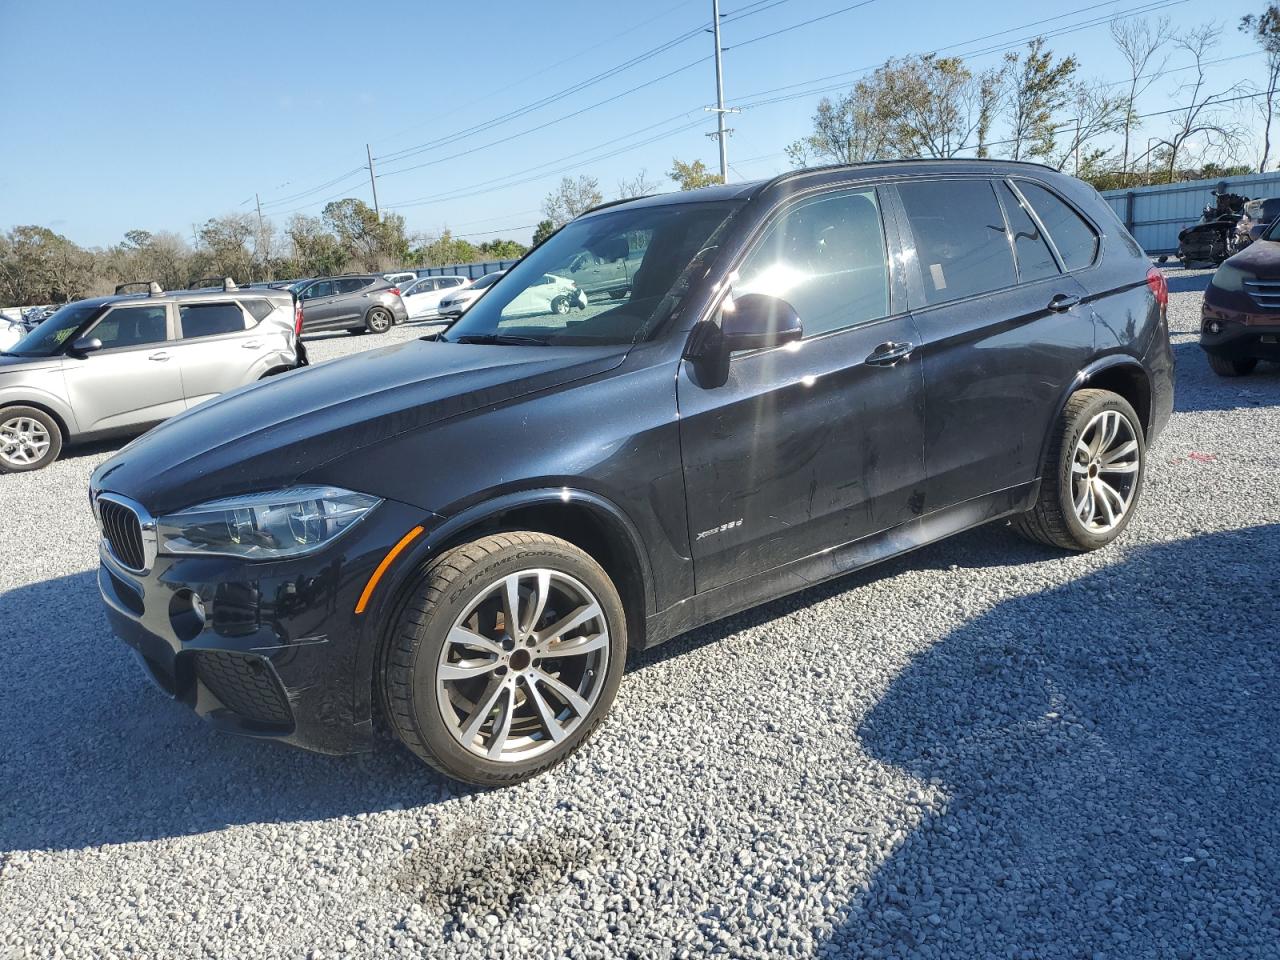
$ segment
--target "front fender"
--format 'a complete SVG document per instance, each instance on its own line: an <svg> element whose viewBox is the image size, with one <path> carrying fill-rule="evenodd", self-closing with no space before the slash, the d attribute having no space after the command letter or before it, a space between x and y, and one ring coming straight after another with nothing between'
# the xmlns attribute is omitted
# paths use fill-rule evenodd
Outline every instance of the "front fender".
<svg viewBox="0 0 1280 960"><path fill-rule="evenodd" d="M29 384L15 387L0 387L0 407L19 405L27 405L45 409L59 419L65 426L67 433L66 441L72 439L80 433L80 426L72 408L59 396L46 390Z"/></svg>

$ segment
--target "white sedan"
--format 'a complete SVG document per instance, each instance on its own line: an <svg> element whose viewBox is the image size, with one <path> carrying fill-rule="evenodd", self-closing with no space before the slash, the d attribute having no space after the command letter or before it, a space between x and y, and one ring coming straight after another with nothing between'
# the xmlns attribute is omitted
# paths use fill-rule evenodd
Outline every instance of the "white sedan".
<svg viewBox="0 0 1280 960"><path fill-rule="evenodd" d="M437 277L423 277L401 288L401 297L408 312L408 320L414 321L438 317L440 313L440 303L445 297L466 287L469 281L465 277L455 276L441 276Z"/></svg>

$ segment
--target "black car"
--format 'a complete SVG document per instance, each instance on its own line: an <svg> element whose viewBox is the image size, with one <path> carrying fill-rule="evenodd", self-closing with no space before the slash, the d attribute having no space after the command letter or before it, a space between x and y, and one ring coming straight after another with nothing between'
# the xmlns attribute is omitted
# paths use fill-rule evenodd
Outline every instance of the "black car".
<svg viewBox="0 0 1280 960"><path fill-rule="evenodd" d="M519 262L439 340L413 340L293 373L200 406L123 449L92 475L91 498L102 532L99 584L111 624L163 688L219 727L333 753L368 748L378 715L410 751L451 776L485 785L516 782L564 760L602 720L620 683L625 657L691 628L986 522L1008 517L1022 534L1067 550L1091 550L1112 542L1130 522L1142 489L1146 450L1169 418L1174 400L1164 281L1095 190L1041 165L982 161L913 161L796 171L774 179L622 202L585 213ZM571 314L530 315L521 294L586 251L606 262L640 252L627 294Z"/></svg>

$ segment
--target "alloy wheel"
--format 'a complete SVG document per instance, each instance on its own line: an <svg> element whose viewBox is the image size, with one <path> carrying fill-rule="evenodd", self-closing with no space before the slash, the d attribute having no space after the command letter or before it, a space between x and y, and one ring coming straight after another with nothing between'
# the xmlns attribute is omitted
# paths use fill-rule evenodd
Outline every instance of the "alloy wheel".
<svg viewBox="0 0 1280 960"><path fill-rule="evenodd" d="M589 718L606 684L610 643L608 625L600 602L582 582L558 570L530 569L509 574L483 589L451 626L437 665L437 699L447 729L467 751L491 761L513 762L526 760L553 748Z"/></svg>
<svg viewBox="0 0 1280 960"><path fill-rule="evenodd" d="M0 459L13 466L25 467L38 462L47 455L52 440L47 429L41 422L29 417L19 416L0 423Z"/></svg>
<svg viewBox="0 0 1280 960"><path fill-rule="evenodd" d="M1122 412L1106 409L1092 418L1081 433L1077 442L1071 464L1071 485L1074 511L1078 520L1090 532L1096 534L1105 533L1116 527L1126 515L1133 502L1141 465L1141 455L1135 426Z"/></svg>

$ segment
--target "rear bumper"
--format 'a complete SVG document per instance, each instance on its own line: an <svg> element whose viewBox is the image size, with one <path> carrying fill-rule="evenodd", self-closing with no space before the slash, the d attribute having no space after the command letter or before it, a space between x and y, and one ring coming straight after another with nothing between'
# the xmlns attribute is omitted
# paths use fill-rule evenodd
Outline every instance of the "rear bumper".
<svg viewBox="0 0 1280 960"><path fill-rule="evenodd" d="M321 753L340 754L365 751L372 746L371 677L364 667L379 635L378 625L352 611L373 568L408 527L422 521L421 512L386 501L351 536L338 541L333 550L289 561L252 563L225 557L159 557L150 573L141 576L124 569L103 543L97 580L112 632L131 649L158 688L219 729L251 736L275 739Z"/></svg>

